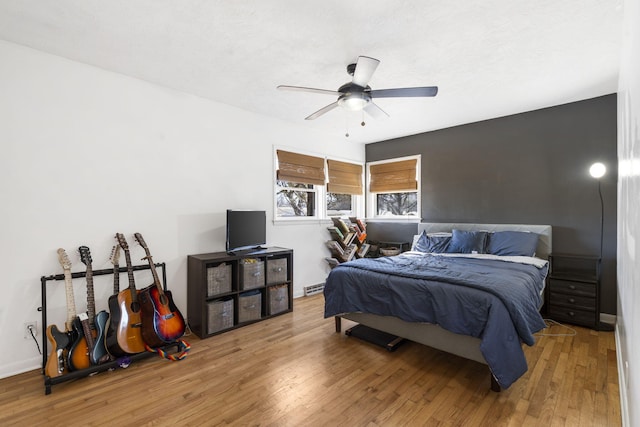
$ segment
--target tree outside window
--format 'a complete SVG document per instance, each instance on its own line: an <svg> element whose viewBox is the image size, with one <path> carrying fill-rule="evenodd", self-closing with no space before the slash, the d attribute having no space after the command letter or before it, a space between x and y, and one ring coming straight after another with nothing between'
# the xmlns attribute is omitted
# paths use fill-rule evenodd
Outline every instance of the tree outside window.
<svg viewBox="0 0 640 427"><path fill-rule="evenodd" d="M326 196L326 203L327 215L332 216L355 216L355 213L353 203L353 196L349 194L327 193Z"/></svg>
<svg viewBox="0 0 640 427"><path fill-rule="evenodd" d="M278 217L302 217L315 216L316 212L315 204L316 192L313 185L307 184L294 183L286 181L277 181L277 185L278 189L276 194L277 206L277 213Z"/></svg>
<svg viewBox="0 0 640 427"><path fill-rule="evenodd" d="M377 194L376 196L377 216L387 216L391 215L398 216L418 216L417 207L418 205L417 192L405 192L401 193L391 193Z"/></svg>

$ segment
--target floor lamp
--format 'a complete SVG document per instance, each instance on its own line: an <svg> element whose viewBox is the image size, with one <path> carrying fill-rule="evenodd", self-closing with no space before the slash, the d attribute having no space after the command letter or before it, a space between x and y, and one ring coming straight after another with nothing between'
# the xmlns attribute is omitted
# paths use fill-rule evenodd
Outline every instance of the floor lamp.
<svg viewBox="0 0 640 427"><path fill-rule="evenodd" d="M590 175L594 178L598 180L598 189L600 200L601 205L600 226L600 258L602 261L603 251L603 235L604 213L604 206L601 188L601 179L606 173L606 168L604 164L597 162L592 164L589 170Z"/></svg>
<svg viewBox="0 0 640 427"><path fill-rule="evenodd" d="M603 251L603 237L604 215L604 204L602 195L601 184L601 179L606 173L606 166L599 162L597 162L592 164L589 170L590 175L594 178L598 180L598 189L600 200L601 207L600 224L600 263L602 263ZM613 331L614 329L613 325L598 321L598 329L606 331Z"/></svg>

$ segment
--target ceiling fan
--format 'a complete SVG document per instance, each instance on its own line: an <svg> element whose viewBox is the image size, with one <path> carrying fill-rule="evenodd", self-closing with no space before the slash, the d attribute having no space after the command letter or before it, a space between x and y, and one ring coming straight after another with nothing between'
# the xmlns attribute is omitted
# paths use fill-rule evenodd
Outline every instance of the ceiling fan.
<svg viewBox="0 0 640 427"><path fill-rule="evenodd" d="M337 91L297 86L279 85L277 89L299 91L333 95L338 97L336 101L322 108L305 118L307 120L315 119L339 106L351 111L358 111L363 110L374 118L390 116L372 101L376 98L415 97L434 97L438 91L438 86L401 88L373 90L367 85L380 62L376 59L364 56L359 56L356 63L347 65L347 72L352 76L352 81L344 84Z"/></svg>

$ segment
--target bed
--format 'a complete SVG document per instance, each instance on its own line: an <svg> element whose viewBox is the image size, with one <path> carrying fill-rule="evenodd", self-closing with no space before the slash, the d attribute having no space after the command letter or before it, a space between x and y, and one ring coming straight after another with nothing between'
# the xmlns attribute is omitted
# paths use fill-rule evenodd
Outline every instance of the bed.
<svg viewBox="0 0 640 427"><path fill-rule="evenodd" d="M491 390L498 391L508 387L528 370L521 344L534 345L533 334L545 327L540 311L548 267L546 259L551 252L552 228L547 225L421 223L411 251L398 256L375 259L362 259L339 265L331 271L325 284L325 317L335 317L336 332L340 332L342 318L487 365L491 374ZM437 243L448 241L447 246L438 247ZM519 241L522 237L528 241L523 247ZM515 236L517 249L510 239ZM432 246L425 249L425 241Z"/></svg>

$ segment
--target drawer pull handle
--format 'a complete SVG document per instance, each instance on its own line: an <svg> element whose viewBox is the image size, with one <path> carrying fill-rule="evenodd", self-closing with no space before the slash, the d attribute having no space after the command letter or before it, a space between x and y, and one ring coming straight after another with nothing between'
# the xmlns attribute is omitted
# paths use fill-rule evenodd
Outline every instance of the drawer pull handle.
<svg viewBox="0 0 640 427"><path fill-rule="evenodd" d="M569 314L568 315L572 317L575 316L575 313L571 311L567 313Z"/></svg>
<svg viewBox="0 0 640 427"><path fill-rule="evenodd" d="M569 287L568 285L569 289L574 290L576 289L576 286L574 285L569 285Z"/></svg>
<svg viewBox="0 0 640 427"><path fill-rule="evenodd" d="M575 299L574 298L570 298L569 301L571 303L575 303Z"/></svg>

